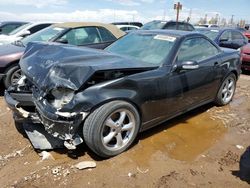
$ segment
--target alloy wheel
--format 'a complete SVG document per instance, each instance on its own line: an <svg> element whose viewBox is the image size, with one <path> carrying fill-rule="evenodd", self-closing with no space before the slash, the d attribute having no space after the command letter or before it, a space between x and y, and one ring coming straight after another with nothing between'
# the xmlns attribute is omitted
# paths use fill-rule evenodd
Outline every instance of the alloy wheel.
<svg viewBox="0 0 250 188"><path fill-rule="evenodd" d="M135 132L135 128L136 124L134 115L128 110L126 109L119 109L106 118L102 131L102 142L105 148L111 151L116 151L126 147L129 142L133 137L133 135Z"/></svg>
<svg viewBox="0 0 250 188"><path fill-rule="evenodd" d="M234 96L235 86L235 81L232 77L228 77L224 82L223 84L223 88L221 93L222 95L222 99L225 104L232 100L233 94Z"/></svg>

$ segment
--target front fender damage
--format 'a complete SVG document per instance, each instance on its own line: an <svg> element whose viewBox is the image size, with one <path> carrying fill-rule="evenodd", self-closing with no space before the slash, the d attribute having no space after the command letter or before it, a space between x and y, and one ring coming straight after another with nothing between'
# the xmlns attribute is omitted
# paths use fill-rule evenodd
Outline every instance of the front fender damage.
<svg viewBox="0 0 250 188"><path fill-rule="evenodd" d="M27 47L25 53L20 62L20 66L23 73L32 85L31 91L32 95L32 101L36 110L37 115L45 131L54 138L60 139L64 142L64 146L69 149L75 149L77 145L83 142L81 135L82 133L81 127L89 113L97 106L102 104L106 101L121 97L124 98L136 98L138 97L135 91L138 87L135 80L130 78L133 75L138 75L144 72L158 68L155 65L137 60L124 57L104 51L97 50L86 48L77 48L72 46L56 44L30 43ZM20 107L17 111L25 117L29 116L29 114L24 113Z"/></svg>

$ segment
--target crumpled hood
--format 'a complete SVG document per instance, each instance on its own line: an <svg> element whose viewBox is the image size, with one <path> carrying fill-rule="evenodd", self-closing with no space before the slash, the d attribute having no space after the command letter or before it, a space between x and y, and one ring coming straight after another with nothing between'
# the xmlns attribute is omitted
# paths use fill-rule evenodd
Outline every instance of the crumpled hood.
<svg viewBox="0 0 250 188"><path fill-rule="evenodd" d="M35 85L44 91L49 90L53 88L60 87L65 87L70 88L74 90L78 90L96 71L109 70L132 69L152 67L156 67L151 64L142 63L142 62L125 58L105 51L82 47L82 48L69 45L60 44L54 43L29 43L23 56L20 62L20 65L23 72Z"/></svg>

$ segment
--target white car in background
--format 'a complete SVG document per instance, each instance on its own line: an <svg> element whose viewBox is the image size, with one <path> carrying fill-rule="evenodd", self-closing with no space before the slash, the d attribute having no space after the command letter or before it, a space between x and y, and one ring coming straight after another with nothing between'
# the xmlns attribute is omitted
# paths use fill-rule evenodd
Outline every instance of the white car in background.
<svg viewBox="0 0 250 188"><path fill-rule="evenodd" d="M0 45L9 44L16 41L20 40L25 37L43 29L53 24L54 23L46 22L37 22L33 23L28 23L14 30L10 33L8 35L2 34L0 36Z"/></svg>
<svg viewBox="0 0 250 188"><path fill-rule="evenodd" d="M140 27L133 25L115 25L121 30L127 32L127 31L136 30L140 29Z"/></svg>

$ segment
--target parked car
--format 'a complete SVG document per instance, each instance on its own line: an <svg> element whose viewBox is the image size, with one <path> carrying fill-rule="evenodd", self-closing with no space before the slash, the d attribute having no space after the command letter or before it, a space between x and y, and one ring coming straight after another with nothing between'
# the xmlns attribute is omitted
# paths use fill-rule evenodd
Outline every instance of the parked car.
<svg viewBox="0 0 250 188"><path fill-rule="evenodd" d="M132 25L116 25L119 29L125 32L130 31L132 31L140 29L140 27Z"/></svg>
<svg viewBox="0 0 250 188"><path fill-rule="evenodd" d="M79 46L85 46L102 49L109 45L116 40L125 34L125 33L121 31L115 26L107 24L93 23L75 23L70 22L68 23L62 23L53 25L38 32L32 35L14 43L0 46L0 80L3 79L4 84L7 89L9 86L17 83L21 76L21 71L19 65L19 61L28 43L34 41L44 41L57 42Z"/></svg>
<svg viewBox="0 0 250 188"><path fill-rule="evenodd" d="M144 25L140 22L114 22L111 24L116 25L133 25L138 27L142 27Z"/></svg>
<svg viewBox="0 0 250 188"><path fill-rule="evenodd" d="M242 60L242 64L241 66L242 70L249 71L250 71L250 43L246 45L242 48L241 53Z"/></svg>
<svg viewBox="0 0 250 188"><path fill-rule="evenodd" d="M9 33L23 25L29 23L27 22L19 22L11 21L7 21L5 22L0 22L0 34L3 34L8 35Z"/></svg>
<svg viewBox="0 0 250 188"><path fill-rule="evenodd" d="M239 28L235 28L240 31L241 31L243 35L247 37L250 42L250 31L244 28L237 27Z"/></svg>
<svg viewBox="0 0 250 188"><path fill-rule="evenodd" d="M209 28L205 29L196 29L196 31L205 35L209 38L215 42L221 47L231 48L234 49L238 49L247 44L248 42L247 38L242 34L239 30L231 28Z"/></svg>
<svg viewBox="0 0 250 188"><path fill-rule="evenodd" d="M73 149L84 140L89 148L98 155L102 157L109 157L117 155L126 150L132 144L138 133L157 125L167 120L204 104L214 102L218 105L226 105L232 100L240 72L240 52L235 50L219 48L215 43L203 35L195 32L156 30L152 31L138 30L123 37L112 44L103 51L85 48L78 48L57 44L48 44L38 43L29 45L20 63L21 68L25 75L17 86L9 88L5 93L5 100L14 113L15 120L20 122L37 121L41 123L40 127L45 129L47 134L57 140L64 142L64 146L69 149ZM26 106L32 103L36 107L31 110ZM29 124L29 129L33 126Z"/></svg>
<svg viewBox="0 0 250 188"><path fill-rule="evenodd" d="M51 25L52 25L52 23L46 22L38 22L34 23L28 23L14 30L7 35L3 34L0 35L0 45L9 44L16 41L26 37Z"/></svg>
<svg viewBox="0 0 250 188"><path fill-rule="evenodd" d="M248 39L249 43L250 41L250 31L247 31L243 33Z"/></svg>
<svg viewBox="0 0 250 188"><path fill-rule="evenodd" d="M173 30L177 30L192 31L196 29L190 24L186 22L167 21L163 21L155 20L154 21L147 23L143 26L140 28L143 30L147 30L164 29Z"/></svg>

